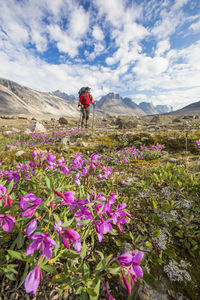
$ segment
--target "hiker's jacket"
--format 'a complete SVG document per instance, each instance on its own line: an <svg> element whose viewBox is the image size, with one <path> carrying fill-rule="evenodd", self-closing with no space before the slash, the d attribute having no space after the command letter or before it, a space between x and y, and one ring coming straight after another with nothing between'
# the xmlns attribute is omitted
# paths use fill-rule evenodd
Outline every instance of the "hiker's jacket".
<svg viewBox="0 0 200 300"><path fill-rule="evenodd" d="M86 108L90 106L90 102L93 103L94 103L94 102L93 98L91 94L87 93L88 94L82 94L79 99L79 102L84 106L82 107Z"/></svg>

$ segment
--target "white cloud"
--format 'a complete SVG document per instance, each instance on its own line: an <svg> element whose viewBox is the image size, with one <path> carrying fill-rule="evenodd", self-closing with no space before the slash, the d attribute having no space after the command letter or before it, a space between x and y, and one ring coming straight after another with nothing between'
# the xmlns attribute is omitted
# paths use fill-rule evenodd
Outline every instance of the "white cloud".
<svg viewBox="0 0 200 300"><path fill-rule="evenodd" d="M71 13L69 25L68 32L74 39L82 37L85 33L86 35L89 25L90 16L88 12L87 14L82 7L76 7L78 8L74 8L73 12Z"/></svg>
<svg viewBox="0 0 200 300"><path fill-rule="evenodd" d="M104 39L104 35L103 32L99 26L94 26L92 34L93 36L96 40L101 41Z"/></svg>
<svg viewBox="0 0 200 300"><path fill-rule="evenodd" d="M189 28L190 29L196 33L200 33L200 20L192 24L191 25Z"/></svg>
<svg viewBox="0 0 200 300"><path fill-rule="evenodd" d="M159 75L167 70L168 66L168 60L165 58L164 58L157 56L153 57L153 58L141 55L140 58L133 69L137 76L143 76L151 78L155 76Z"/></svg>

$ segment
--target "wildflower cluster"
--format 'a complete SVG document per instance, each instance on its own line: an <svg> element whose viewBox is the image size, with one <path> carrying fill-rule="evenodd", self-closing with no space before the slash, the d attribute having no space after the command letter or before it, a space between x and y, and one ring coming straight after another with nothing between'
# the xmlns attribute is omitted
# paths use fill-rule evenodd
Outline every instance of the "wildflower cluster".
<svg viewBox="0 0 200 300"><path fill-rule="evenodd" d="M73 153L67 158L62 156L58 158L55 153L35 149L33 153L33 160L25 164L19 164L11 169L1 169L0 174L0 202L2 214L0 215L1 237L12 231L12 236L17 238L20 234L23 238L20 246L20 255L17 250L8 250L8 261L13 267L13 261L17 256L20 263L27 263L23 276L24 286L27 293L35 294L43 277L42 272L48 270L48 264L52 262L56 264L58 260L67 261L68 268L76 268L70 265L72 257L78 260L77 269L80 275L78 286L80 292L87 292L90 296L90 291L95 288L96 295L100 292L95 287L105 280L108 273L121 276L129 293L134 281L143 276L142 270L139 264L143 256L142 252L129 254L125 252L125 256L115 257L111 254L107 257L100 251L98 245L105 239L109 239L109 235L116 234L117 231L124 232L126 226L133 218L130 214L126 203L120 203L120 197L115 193L111 192L107 194L92 189L93 181L101 178L108 179L112 172L112 167L104 165L102 154L93 154L86 158L78 153ZM66 266L63 275L63 284L68 281ZM108 298L113 299L108 289ZM86 272L86 268L91 268L90 272ZM72 287L77 288L77 281ZM98 265L94 270L93 264ZM88 263L83 262L88 259ZM16 268L13 273L16 274ZM85 278L84 282L81 278Z"/></svg>

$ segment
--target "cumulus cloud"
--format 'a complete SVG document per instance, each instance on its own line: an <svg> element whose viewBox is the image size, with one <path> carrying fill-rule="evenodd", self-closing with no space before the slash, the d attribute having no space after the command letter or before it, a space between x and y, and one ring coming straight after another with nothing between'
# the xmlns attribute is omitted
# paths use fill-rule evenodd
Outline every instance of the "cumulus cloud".
<svg viewBox="0 0 200 300"><path fill-rule="evenodd" d="M103 32L99 26L94 26L92 34L95 39L101 41L104 39L104 35Z"/></svg>
<svg viewBox="0 0 200 300"><path fill-rule="evenodd" d="M48 91L59 89L75 95L81 86L88 85L92 87L93 94L97 98L110 91L131 95L139 102L149 100L156 104L160 101L164 104L176 102L177 107L199 99L199 83L200 65L199 58L200 44L197 34L200 30L199 16L194 12L190 16L186 9L186 3L192 9L189 0L175 0L172 5L170 0L154 0L144 1L138 5L136 1L126 0L91 0L88 6L88 1L68 0L28 0L24 1L12 0L1 0L0 5L0 58L1 64L0 77L7 78L36 89ZM192 32L195 39L184 44L183 38L179 47L179 41L181 37L188 38ZM197 0L193 0L194 5Z"/></svg>

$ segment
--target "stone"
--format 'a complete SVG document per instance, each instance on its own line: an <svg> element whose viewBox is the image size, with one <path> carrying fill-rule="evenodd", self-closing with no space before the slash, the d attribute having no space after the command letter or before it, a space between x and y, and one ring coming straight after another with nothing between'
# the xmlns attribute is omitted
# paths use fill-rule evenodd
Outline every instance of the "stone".
<svg viewBox="0 0 200 300"><path fill-rule="evenodd" d="M15 154L17 157L22 156L25 152L22 150L20 150L15 153Z"/></svg>
<svg viewBox="0 0 200 300"><path fill-rule="evenodd" d="M69 145L70 143L70 137L69 136L65 136L61 141L62 144L65 145Z"/></svg>
<svg viewBox="0 0 200 300"><path fill-rule="evenodd" d="M31 133L36 132L40 133L38 132L42 133L46 132L46 129L45 128L41 123L37 122L35 124L28 127L24 132L25 133Z"/></svg>
<svg viewBox="0 0 200 300"><path fill-rule="evenodd" d="M60 117L58 121L59 123L59 124L63 125L67 125L69 123L67 119L63 117L61 117L61 119Z"/></svg>
<svg viewBox="0 0 200 300"><path fill-rule="evenodd" d="M172 158L172 157L167 160L171 163L177 163L178 160L176 158Z"/></svg>

